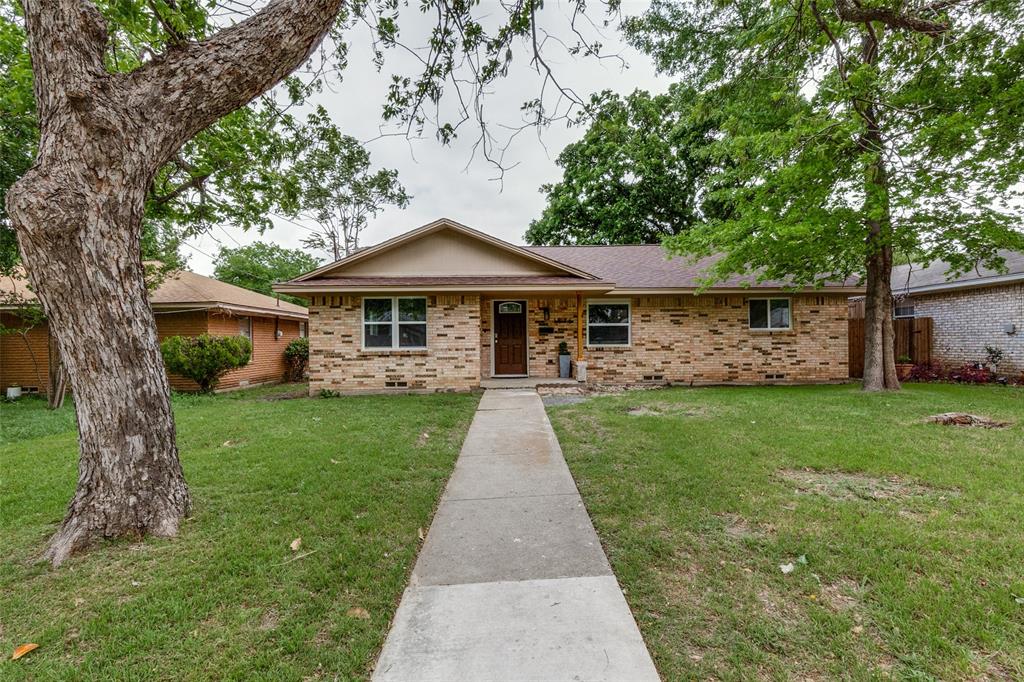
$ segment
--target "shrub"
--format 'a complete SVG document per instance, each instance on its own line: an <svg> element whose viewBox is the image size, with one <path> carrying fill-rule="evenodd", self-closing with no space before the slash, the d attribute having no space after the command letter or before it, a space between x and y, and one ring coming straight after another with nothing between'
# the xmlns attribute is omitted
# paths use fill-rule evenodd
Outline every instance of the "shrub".
<svg viewBox="0 0 1024 682"><path fill-rule="evenodd" d="M193 380L199 385L201 392L208 393L215 389L220 379L230 370L246 365L250 360L252 348L250 341L240 336L223 337L206 335L194 336L176 336L167 338L161 345L161 350L167 370Z"/></svg>
<svg viewBox="0 0 1024 682"><path fill-rule="evenodd" d="M925 363L921 364L916 364L911 370L908 376L908 381L919 382L929 382L942 381L946 379L946 372L942 365L938 363Z"/></svg>
<svg viewBox="0 0 1024 682"><path fill-rule="evenodd" d="M937 363L915 365L911 370L908 376L909 381L927 382L950 381L950 382L978 384L996 382L997 376L982 365L967 364L954 368L946 368Z"/></svg>
<svg viewBox="0 0 1024 682"><path fill-rule="evenodd" d="M569 355L568 344L564 341L559 343L558 349L559 355Z"/></svg>
<svg viewBox="0 0 1024 682"><path fill-rule="evenodd" d="M287 367L287 374L286 378L291 381L302 381L304 378L309 359L309 342L307 337L301 337L292 340L288 345L284 351Z"/></svg>
<svg viewBox="0 0 1024 682"><path fill-rule="evenodd" d="M988 383L994 381L995 375L986 368L979 365L965 364L958 368L950 371L949 376L950 380L961 383Z"/></svg>

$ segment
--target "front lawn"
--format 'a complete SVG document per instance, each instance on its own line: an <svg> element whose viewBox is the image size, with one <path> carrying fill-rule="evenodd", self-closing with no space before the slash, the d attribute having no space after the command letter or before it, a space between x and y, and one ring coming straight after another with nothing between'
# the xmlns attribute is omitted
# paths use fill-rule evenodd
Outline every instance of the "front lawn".
<svg viewBox="0 0 1024 682"><path fill-rule="evenodd" d="M863 394L856 386L672 389L601 398L549 411L574 476L663 679L872 679L1024 679L1024 390L1007 388L911 384L898 394ZM959 410L1015 423L1008 429L994 430L923 423L928 415Z"/></svg>
<svg viewBox="0 0 1024 682"><path fill-rule="evenodd" d="M76 480L76 441L71 407L49 413L40 399L0 405L0 639L0 678L148 680L347 679L366 677L383 640L418 550L420 529L427 527L479 398L471 395L396 396L323 399L272 399L296 391L293 386L211 396L174 396L182 461L193 494L194 512L177 539L107 543L55 570L34 560L63 515ZM41 647L18 662L8 660L15 645L35 641ZM297 552L288 546L301 537Z"/></svg>

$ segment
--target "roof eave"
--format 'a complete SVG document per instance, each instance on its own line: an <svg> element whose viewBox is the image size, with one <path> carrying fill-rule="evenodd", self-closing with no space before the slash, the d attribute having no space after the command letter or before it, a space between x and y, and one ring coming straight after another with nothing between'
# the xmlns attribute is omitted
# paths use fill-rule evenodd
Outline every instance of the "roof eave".
<svg viewBox="0 0 1024 682"><path fill-rule="evenodd" d="M230 312L247 314L252 316L275 317L283 317L303 320L308 319L308 312L291 311L273 307L246 306L213 301L205 302L165 302L152 304L152 309L172 312L176 311L197 310L224 310Z"/></svg>
<svg viewBox="0 0 1024 682"><path fill-rule="evenodd" d="M1024 273L1010 273L1010 274L967 280L948 282L937 284L914 287L901 286L893 288L893 295L910 295L962 289L969 289L1024 282Z"/></svg>
<svg viewBox="0 0 1024 682"><path fill-rule="evenodd" d="M437 292L471 292L476 293L499 292L539 292L537 293L608 292L613 289L613 283L582 280L576 283L555 285L549 284L530 285L526 284L484 284L474 285L468 284L446 285L372 285L361 286L339 285L306 286L298 285L278 285L273 288L277 292L309 296L328 294L363 294L386 293Z"/></svg>
<svg viewBox="0 0 1024 682"><path fill-rule="evenodd" d="M625 287L613 289L610 293L614 295L633 295L638 296L657 295L702 294L706 295L725 294L741 294L746 295L772 293L790 294L827 293L854 294L865 294L865 287L833 287L792 289L783 287L713 287L702 290L696 287L647 288L637 287Z"/></svg>

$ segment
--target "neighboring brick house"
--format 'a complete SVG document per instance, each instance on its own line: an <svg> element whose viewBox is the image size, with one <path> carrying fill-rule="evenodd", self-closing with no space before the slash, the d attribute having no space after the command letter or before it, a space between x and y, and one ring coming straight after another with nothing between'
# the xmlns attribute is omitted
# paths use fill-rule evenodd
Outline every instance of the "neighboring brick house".
<svg viewBox="0 0 1024 682"><path fill-rule="evenodd" d="M894 298L894 316L899 317L930 317L933 321L932 358L947 365L986 362L987 356L986 347L999 348L1004 354L999 366L1000 373L1024 373L1024 253L1003 251L1007 269L1005 273L980 268L955 278L947 279L948 263L936 262L926 267L907 265L894 268L892 283Z"/></svg>
<svg viewBox="0 0 1024 682"><path fill-rule="evenodd" d="M156 320L159 341L171 336L197 336L203 334L223 336L242 334L249 337L253 346L252 358L246 366L231 371L220 380L218 390L282 381L286 371L284 349L292 339L305 335L308 315L303 307L187 271L178 271L168 275L151 294L150 300ZM19 385L31 392L46 393L49 372L50 338L47 323L29 329L27 334L0 334L0 393L11 385ZM9 304L0 306L0 324L9 329L22 327L14 301L33 301L35 297L25 285L25 279L0 278L0 300ZM195 391L199 387L189 379L172 374L168 377L174 390Z"/></svg>
<svg viewBox="0 0 1024 682"><path fill-rule="evenodd" d="M792 291L779 282L758 282L738 276L695 295L707 261L690 264L679 258L668 259L660 246L518 247L444 218L275 287L310 300L310 391L468 390L496 377L556 378L559 374L558 347L564 341L571 351L575 374L598 383L792 383L845 381L847 377L847 298L864 290L846 283L832 283L818 290Z"/></svg>

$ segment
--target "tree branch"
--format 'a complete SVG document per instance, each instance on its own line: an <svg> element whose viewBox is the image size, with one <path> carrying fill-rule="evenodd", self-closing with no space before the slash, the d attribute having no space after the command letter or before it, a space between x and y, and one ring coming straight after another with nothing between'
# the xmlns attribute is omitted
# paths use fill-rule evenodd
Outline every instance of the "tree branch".
<svg viewBox="0 0 1024 682"><path fill-rule="evenodd" d="M106 22L94 5L83 0L22 0L28 46L33 65L35 98L41 122L47 120L54 110L88 96L96 81L109 75L104 66L104 56L108 38Z"/></svg>
<svg viewBox="0 0 1024 682"><path fill-rule="evenodd" d="M933 36L939 36L951 29L951 23L927 20L915 15L903 13L892 9L879 7L867 8L861 6L854 0L836 0L836 10L841 19L852 22L861 23L879 22L891 28L915 32ZM955 0L938 4L947 7L957 4Z"/></svg>
<svg viewBox="0 0 1024 682"><path fill-rule="evenodd" d="M128 83L136 112L142 123L160 132L152 158L154 172L170 158L184 142L222 117L244 105L276 84L301 64L319 44L331 26L345 0L275 0L253 16L233 26L221 30L206 40L171 47L160 57L128 75Z"/></svg>

